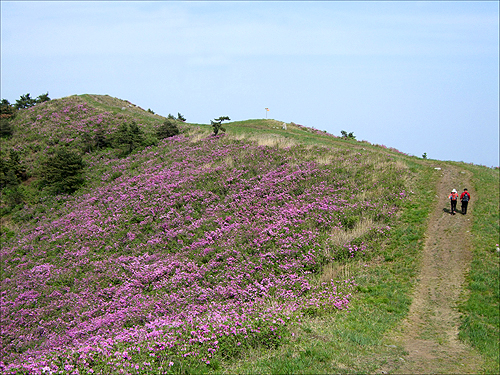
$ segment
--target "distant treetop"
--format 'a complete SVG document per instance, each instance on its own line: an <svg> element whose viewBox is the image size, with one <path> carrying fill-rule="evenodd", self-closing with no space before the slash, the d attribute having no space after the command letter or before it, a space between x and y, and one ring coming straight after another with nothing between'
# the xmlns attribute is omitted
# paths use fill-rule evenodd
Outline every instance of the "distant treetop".
<svg viewBox="0 0 500 375"><path fill-rule="evenodd" d="M24 94L26 95L21 95L20 99L18 99L14 105L15 110L16 109L23 109L31 107L43 102L50 101L50 99L47 91L47 93L39 95L37 98L31 98L30 93Z"/></svg>

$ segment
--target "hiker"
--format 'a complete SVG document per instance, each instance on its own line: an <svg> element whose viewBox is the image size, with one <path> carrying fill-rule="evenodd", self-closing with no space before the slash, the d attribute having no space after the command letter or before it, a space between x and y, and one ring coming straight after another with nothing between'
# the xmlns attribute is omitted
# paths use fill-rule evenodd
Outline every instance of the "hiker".
<svg viewBox="0 0 500 375"><path fill-rule="evenodd" d="M451 193L448 198L450 199L451 203L451 214L454 215L455 215L457 202L458 198L458 194L456 190L457 189L453 189Z"/></svg>
<svg viewBox="0 0 500 375"><path fill-rule="evenodd" d="M470 195L465 187L464 190L460 197L461 203L461 210L463 215L465 215L467 213L467 209L468 203L470 199Z"/></svg>

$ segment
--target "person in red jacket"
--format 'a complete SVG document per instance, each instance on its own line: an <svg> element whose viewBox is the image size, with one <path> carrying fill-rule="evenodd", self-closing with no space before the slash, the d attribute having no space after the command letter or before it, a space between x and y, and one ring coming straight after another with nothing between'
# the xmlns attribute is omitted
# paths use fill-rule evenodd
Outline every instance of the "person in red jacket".
<svg viewBox="0 0 500 375"><path fill-rule="evenodd" d="M470 195L467 190L466 187L460 197L461 203L461 210L463 215L465 215L467 213L467 209L468 203L470 199Z"/></svg>
<svg viewBox="0 0 500 375"><path fill-rule="evenodd" d="M457 202L458 198L459 197L457 192L454 188L448 198L450 199L451 205L451 214L454 215L455 215Z"/></svg>

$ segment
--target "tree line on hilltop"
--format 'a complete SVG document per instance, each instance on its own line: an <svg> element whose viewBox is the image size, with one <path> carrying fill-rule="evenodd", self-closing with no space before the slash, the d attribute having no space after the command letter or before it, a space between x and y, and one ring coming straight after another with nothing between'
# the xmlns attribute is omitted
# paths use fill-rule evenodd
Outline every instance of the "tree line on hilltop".
<svg viewBox="0 0 500 375"><path fill-rule="evenodd" d="M50 100L48 92L40 95L36 98L32 98L29 93L23 95L17 100L15 104L11 104L7 99L1 99L0 104L0 137L8 136L12 135L13 131L10 120L16 117L15 116L17 111L23 109L35 106L37 104L45 102Z"/></svg>

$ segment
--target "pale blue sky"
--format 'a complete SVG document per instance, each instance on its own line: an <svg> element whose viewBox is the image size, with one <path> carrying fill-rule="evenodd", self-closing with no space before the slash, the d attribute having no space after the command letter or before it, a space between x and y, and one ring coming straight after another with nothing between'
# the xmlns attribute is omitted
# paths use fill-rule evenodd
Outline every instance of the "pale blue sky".
<svg viewBox="0 0 500 375"><path fill-rule="evenodd" d="M341 130L354 133L357 139L396 148L405 153L420 156L425 152L432 159L463 161L489 166L499 166L499 5L498 1L392 2L285 2L153 2L1 1L1 97L13 102L26 93L37 96L48 91L51 99L77 94L109 94L164 115L182 113L189 122L208 123L215 117L228 116L233 120L264 118L269 107L268 118L297 123L340 135Z"/></svg>

